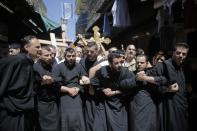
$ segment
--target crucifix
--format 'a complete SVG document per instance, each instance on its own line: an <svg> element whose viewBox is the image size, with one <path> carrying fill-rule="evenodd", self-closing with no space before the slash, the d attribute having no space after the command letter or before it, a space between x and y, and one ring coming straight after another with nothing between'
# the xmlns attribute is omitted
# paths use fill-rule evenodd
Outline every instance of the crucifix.
<svg viewBox="0 0 197 131"><path fill-rule="evenodd" d="M102 43L107 44L105 45L109 45L111 43L111 39L102 37L101 36L100 32L99 34L100 28L98 26L94 26L92 30L93 30L94 34L93 37L89 38L95 41L97 45L98 44L100 46L102 55L105 55L106 53L106 51Z"/></svg>
<svg viewBox="0 0 197 131"><path fill-rule="evenodd" d="M88 42L91 42L92 41L96 43L97 45L98 43L98 45L101 49L102 55L105 55L106 51L103 45L103 43L107 45L109 45L111 42L112 41L108 38L101 37L101 35L99 31L100 31L100 28L97 26L95 26L92 28L93 32L93 37L89 38L91 39L86 39L80 34L78 34L78 38L80 39L78 43L83 44L85 46L87 46Z"/></svg>
<svg viewBox="0 0 197 131"><path fill-rule="evenodd" d="M92 29L94 33L93 38L97 44L103 44L101 43L107 44L107 45L111 43L111 40L108 38L101 37L101 34L99 33L100 29L98 26L94 26L93 29Z"/></svg>

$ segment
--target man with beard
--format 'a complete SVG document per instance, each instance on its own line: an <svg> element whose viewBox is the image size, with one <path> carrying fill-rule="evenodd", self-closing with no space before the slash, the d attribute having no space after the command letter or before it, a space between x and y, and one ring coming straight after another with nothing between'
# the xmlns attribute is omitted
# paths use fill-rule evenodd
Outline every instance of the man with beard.
<svg viewBox="0 0 197 131"><path fill-rule="evenodd" d="M83 113L81 96L81 92L83 88L79 83L79 81L84 78L86 74L82 66L77 63L76 62L76 57L75 50L71 48L67 48L64 55L65 59L65 61L55 66L53 70L53 74L55 81L59 82L61 85L61 93L60 102L61 108L60 106L61 114L61 131L86 131L85 128L84 118Z"/></svg>
<svg viewBox="0 0 197 131"><path fill-rule="evenodd" d="M86 129L88 131L93 131L94 116L95 112L95 101L94 90L93 88L89 86L85 86L84 88L85 88L83 97L84 107L84 113L85 117ZM99 50L99 49L98 45L94 42L89 42L86 49L86 54L85 52L86 57L79 62L82 66L84 70L85 70L88 75L89 73L90 68L98 64L97 58Z"/></svg>
<svg viewBox="0 0 197 131"><path fill-rule="evenodd" d="M109 65L107 58L105 58L107 59L101 62L95 66L94 65L91 69L90 67L89 74L89 78L90 78L94 77L97 71L103 66ZM116 47L112 47L108 49L108 54L114 52L118 50ZM107 57L107 56L106 55L106 57Z"/></svg>
<svg viewBox="0 0 197 131"><path fill-rule="evenodd" d="M38 111L38 118L40 131L58 131L60 130L60 126L59 119L60 119L58 109L58 105L59 101L58 100L59 92L58 85L54 83L52 76L52 54L51 50L49 46L43 46L42 49L41 54L38 61L34 65L34 70L36 71L40 78L44 77L49 79L45 83L41 83L41 81L38 81L40 85L39 85L37 89L37 93L38 107L37 105Z"/></svg>
<svg viewBox="0 0 197 131"><path fill-rule="evenodd" d="M139 79L140 79L144 81L150 81L152 78L152 81L159 83L165 83L162 81L158 81L156 78L159 76L163 76L166 78L167 82L166 86L163 86L161 92L164 92L162 98L161 102L159 106L159 119L160 117L159 125L159 129L157 130L168 131L187 131L188 129L188 114L187 109L188 105L187 100L187 93L185 79L184 73L182 69L182 65L187 55L189 50L189 46L185 43L177 43L174 48L173 54L171 58L155 66L148 74L153 76L148 76L144 74L140 74Z"/></svg>
<svg viewBox="0 0 197 131"><path fill-rule="evenodd" d="M97 58L99 49L98 45L94 42L89 42L86 48L86 52L85 53L86 57L85 58L80 60L80 63L86 72L88 73L90 68L95 65L98 64Z"/></svg>
<svg viewBox="0 0 197 131"><path fill-rule="evenodd" d="M3 131L32 131L34 128L34 122L33 124L34 116L34 94L33 90L35 87L35 76L33 68L33 64L41 50L39 41L38 40L35 36L27 36L22 39L23 51L23 52L25 52L15 56L10 56L6 58L1 59L0 62L0 117L0 130Z"/></svg>
<svg viewBox="0 0 197 131"><path fill-rule="evenodd" d="M97 72L94 78L91 79L91 84L97 91L97 95L99 95L99 97L98 104L95 116L95 120L94 131L102 131L100 130L107 131L127 131L128 129L128 123L125 98L126 98L126 95L129 90L127 87L124 88L119 85L120 81L124 79L133 78L133 80L131 84L135 85L135 78L133 73L128 70L128 69L121 66L122 65L121 60L122 62L121 56L119 53L115 52L114 53L110 53L108 56L108 60L109 64L108 66L104 66L99 70Z"/></svg>

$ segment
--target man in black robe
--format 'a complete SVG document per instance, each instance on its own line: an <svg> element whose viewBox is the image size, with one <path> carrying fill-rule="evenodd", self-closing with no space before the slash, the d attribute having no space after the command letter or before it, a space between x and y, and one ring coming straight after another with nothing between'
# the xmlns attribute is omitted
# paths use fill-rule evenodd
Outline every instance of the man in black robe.
<svg viewBox="0 0 197 131"><path fill-rule="evenodd" d="M159 111L158 109L160 121L159 122L159 129L157 130L168 131L187 131L188 129L188 114L187 110L188 106L187 99L187 93L185 79L184 73L182 69L182 65L188 53L189 49L188 45L185 43L177 43L175 46L173 53L172 58L169 59L160 64L156 65L148 74L153 76L151 77L147 77L146 75L142 75L141 79L147 81L149 78L149 80L153 78L153 81L156 81L162 85L164 84L163 81L157 81L156 77L160 76L164 76L166 78L167 82L166 81L166 86L158 87L159 89L163 94L161 102L159 106Z"/></svg>
<svg viewBox="0 0 197 131"><path fill-rule="evenodd" d="M150 87L153 85L151 85L146 82L142 81L138 81L138 77L137 77L136 78L136 85L131 92L129 106L129 130L136 131L156 131L157 127L156 122L157 115L156 117L156 107L154 99L155 99L155 92L153 87ZM138 76L138 74L137 73L141 71L146 71L148 68L148 60L146 55L138 55L136 58L136 72L135 70L136 76ZM130 78L128 79L122 80L120 85L124 87L128 87L132 86L131 81L132 83L132 79Z"/></svg>
<svg viewBox="0 0 197 131"><path fill-rule="evenodd" d="M94 42L89 42L87 45L87 47L85 51L85 55L86 57L81 59L79 63L80 63L86 72L88 73L90 68L97 64L98 64L97 58L98 56L99 49L98 45Z"/></svg>
<svg viewBox="0 0 197 131"><path fill-rule="evenodd" d="M97 103L97 107L96 111L99 111L95 115L94 131L101 131L99 130L108 131L127 131L128 129L128 123L126 107L126 101L125 101L127 93L130 90L126 87L124 88L120 86L119 87L119 82L124 79L133 78L132 84L135 85L135 78L133 73L128 70L128 69L121 66L122 65L121 60L122 62L121 56L120 54L115 52L116 53L110 53L108 56L109 65L101 67L101 69L97 71L95 77L91 79L91 85L95 87L96 89L97 94L95 95L99 95Z"/></svg>
<svg viewBox="0 0 197 131"><path fill-rule="evenodd" d="M41 54L38 61L34 64L34 70L36 71L40 78L47 77L48 79L48 81L44 83L43 83L40 81L38 81L39 85L36 90L37 94L37 103L39 127L40 131L60 131L60 124L59 119L60 121L58 105L59 105L59 89L58 85L54 83L52 76L52 54L51 50L49 46L43 46L42 49ZM50 82L49 80L50 78Z"/></svg>
<svg viewBox="0 0 197 131"><path fill-rule="evenodd" d="M22 41L24 54L20 54L15 56L10 56L6 58L1 59L0 62L0 117L0 131L31 131L34 129L34 125L33 121L34 117L34 94L33 90L35 87L35 76L33 68L34 61L38 56L41 50L39 41L38 40L35 36L26 36Z"/></svg>
<svg viewBox="0 0 197 131"><path fill-rule="evenodd" d="M80 84L79 82L86 74L84 70L80 64L76 63L76 55L74 49L70 48L67 48L65 52L65 61L55 66L53 70L53 74L55 81L59 82L61 85L61 95L60 100L61 120L61 131L86 131L82 104L81 95L83 88Z"/></svg>
<svg viewBox="0 0 197 131"><path fill-rule="evenodd" d="M84 105L84 112L85 118L86 130L89 131L93 131L94 116L95 112L95 97L93 88L92 88L89 86L85 86L84 89L83 101ZM80 64L81 64L83 68L86 72L88 75L89 73L90 68L98 64L100 62L97 59L98 54L99 50L98 45L94 42L89 42L87 46L86 51L85 53L86 57L81 59L79 63Z"/></svg>

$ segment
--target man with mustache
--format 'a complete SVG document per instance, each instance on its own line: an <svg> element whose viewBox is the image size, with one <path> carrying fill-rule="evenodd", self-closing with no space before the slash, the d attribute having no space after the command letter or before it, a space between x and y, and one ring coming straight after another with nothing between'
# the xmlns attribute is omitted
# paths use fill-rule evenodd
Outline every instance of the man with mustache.
<svg viewBox="0 0 197 131"><path fill-rule="evenodd" d="M67 48L64 55L65 59L65 61L55 66L53 70L53 74L54 80L60 84L61 85L60 89L61 91L60 102L61 108L60 106L61 122L61 131L86 131L85 127L84 118L83 112L81 95L83 91L83 87L81 86L79 82L84 78L88 79L85 75L87 74L86 73L80 64L76 63L76 54L74 49L72 48Z"/></svg>
<svg viewBox="0 0 197 131"><path fill-rule="evenodd" d="M136 59L135 61L136 53L136 49L135 45L131 44L127 46L126 51L126 55L125 62L123 64L124 67L126 67L131 71L135 71L136 69Z"/></svg>
<svg viewBox="0 0 197 131"><path fill-rule="evenodd" d="M162 63L157 64L153 69L149 71L148 75L147 75L143 73L142 74L138 76L138 80L143 81L153 82L163 86L157 87L159 91L160 89L161 95L160 93L161 100L158 106L159 111L158 109L159 116L158 125L159 129L157 130L166 131L187 131L188 129L188 110L187 93L185 76L182 67L183 63L187 56L189 50L189 46L185 43L181 42L176 44L174 48L172 57ZM161 76L166 78L166 82L157 78Z"/></svg>

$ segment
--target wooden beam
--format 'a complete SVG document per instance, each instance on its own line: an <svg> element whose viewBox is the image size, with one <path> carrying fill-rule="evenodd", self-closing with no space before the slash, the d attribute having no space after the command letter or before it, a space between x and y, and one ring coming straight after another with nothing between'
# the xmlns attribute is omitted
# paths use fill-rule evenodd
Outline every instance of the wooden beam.
<svg viewBox="0 0 197 131"><path fill-rule="evenodd" d="M39 42L42 44L48 45L52 45L52 42L47 40L39 39ZM67 47L67 45L60 42L56 42L56 46L63 47Z"/></svg>
<svg viewBox="0 0 197 131"><path fill-rule="evenodd" d="M57 46L56 38L55 37L55 33L50 33L51 44L55 46Z"/></svg>

